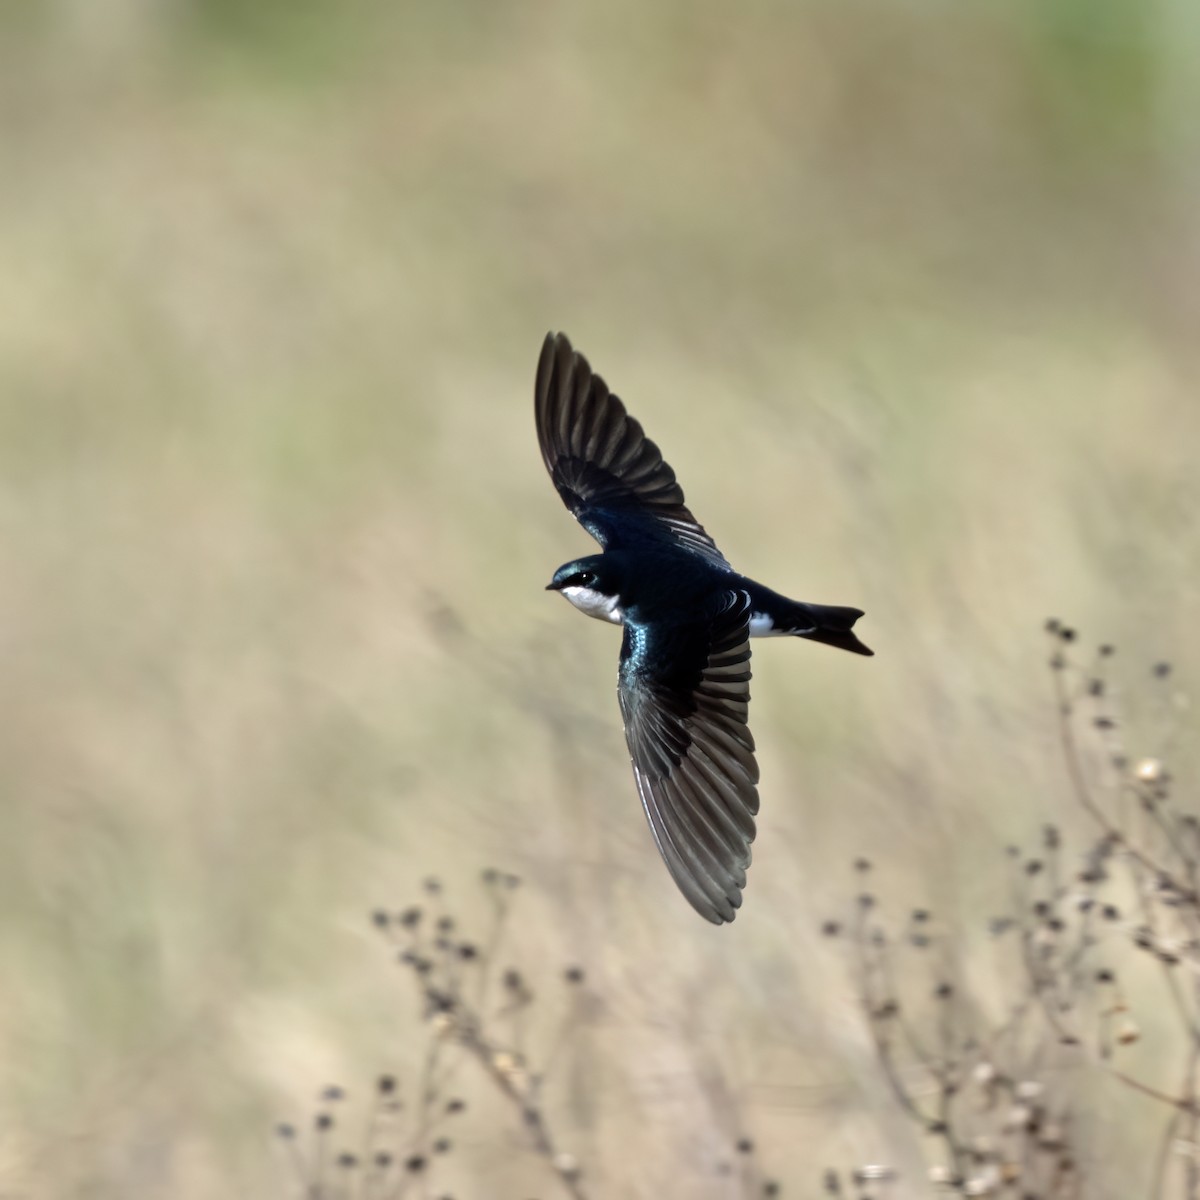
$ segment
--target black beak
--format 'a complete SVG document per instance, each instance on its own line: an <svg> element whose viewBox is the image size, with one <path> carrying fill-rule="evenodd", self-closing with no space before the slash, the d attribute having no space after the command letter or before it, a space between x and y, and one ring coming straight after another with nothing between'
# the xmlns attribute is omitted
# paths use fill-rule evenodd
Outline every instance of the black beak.
<svg viewBox="0 0 1200 1200"><path fill-rule="evenodd" d="M561 590L560 585L553 581L551 581L548 585L547 583L545 590L554 591Z"/></svg>

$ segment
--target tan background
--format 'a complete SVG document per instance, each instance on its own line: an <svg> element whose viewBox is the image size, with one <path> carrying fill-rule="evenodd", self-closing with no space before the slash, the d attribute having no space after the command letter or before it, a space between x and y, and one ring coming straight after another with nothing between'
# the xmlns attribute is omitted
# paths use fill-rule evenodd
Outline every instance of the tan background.
<svg viewBox="0 0 1200 1200"><path fill-rule="evenodd" d="M847 864L866 853L899 909L925 902L944 914L984 997L1002 986L979 930L1003 896L1000 846L1072 817L1054 741L1040 622L1053 612L1120 646L1130 688L1163 656L1185 684L1200 668L1200 402L1197 398L1198 20L1186 2L890 3L323 3L318 0L49 0L5 8L0 25L0 954L0 1188L8 1196L192 1197L287 1194L269 1129L277 1118L305 1119L318 1088L336 1080L358 1095L380 1069L410 1074L423 1039L409 991L365 926L369 908L404 904L434 872L475 912L478 870L494 863L527 879L516 954L552 997L560 965L583 960L598 997L596 1019L565 1059L551 1109L604 1196L728 1195L714 1165L744 1126L792 1195L813 1194L823 1166L895 1162L915 1195L923 1160L881 1086L840 960L817 927L857 886ZM724 930L694 919L658 863L628 776L613 688L618 636L541 591L555 566L591 548L550 490L532 436L532 371L545 329L565 328L665 449L696 511L737 566L800 598L862 605L873 661L793 642L759 645L753 714L763 771L761 830L744 915ZM501 1110L484 1106L461 1127L444 1184L461 1197L550 1192ZM1144 1180L1151 1111L1100 1091L1089 1194L1123 1196ZM1152 1077L1172 1054L1149 1011L1138 1061ZM1141 706L1130 737L1152 747L1158 716Z"/></svg>

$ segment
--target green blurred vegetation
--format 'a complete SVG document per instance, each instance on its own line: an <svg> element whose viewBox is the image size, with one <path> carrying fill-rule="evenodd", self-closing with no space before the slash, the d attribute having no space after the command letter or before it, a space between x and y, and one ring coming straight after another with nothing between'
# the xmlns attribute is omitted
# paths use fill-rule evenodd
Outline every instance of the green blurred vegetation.
<svg viewBox="0 0 1200 1200"><path fill-rule="evenodd" d="M0 943L6 985L0 1007L0 1189L11 1195L125 1197L272 1194L281 1179L268 1131L325 1083L409 1068L412 1020L365 930L364 915L430 873L467 877L495 862L531 881L524 959L583 960L606 1000L558 1095L577 1152L609 1196L704 1195L708 1148L730 1140L705 1080L718 1060L785 1179L816 1181L816 1155L918 1168L910 1133L882 1093L836 957L817 938L823 903L851 857L868 854L896 892L980 923L1004 841L1025 839L1061 795L1039 624L1052 611L1119 645L1130 666L1171 657L1186 682L1200 669L1196 289L1200 15L1177 2L687 4L332 3L327 0L49 0L0 9L0 623L6 655L0 690ZM798 597L863 606L870 663L802 644L769 643L754 659L764 815L744 915L729 930L704 929L674 893L637 812L612 691L617 640L541 591L553 568L589 546L544 479L530 420L533 365L546 328L566 329L666 450L697 512L737 566ZM1116 1095L1099 1111L1095 1195L1126 1196L1143 1174L1138 1106ZM482 1126L462 1147L456 1195L523 1195L538 1166ZM986 985L988 947L966 947ZM1176 774L1198 765L1185 739ZM1154 713L1129 738L1154 740Z"/></svg>

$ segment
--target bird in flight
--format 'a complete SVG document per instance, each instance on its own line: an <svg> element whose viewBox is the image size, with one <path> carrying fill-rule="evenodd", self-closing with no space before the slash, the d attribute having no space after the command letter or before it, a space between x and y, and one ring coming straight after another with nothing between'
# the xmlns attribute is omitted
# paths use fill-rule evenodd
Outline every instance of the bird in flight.
<svg viewBox="0 0 1200 1200"><path fill-rule="evenodd" d="M658 448L563 333L547 335L538 362L535 390L535 417L540 448L553 483L567 507L604 551L563 564L547 586L587 615L624 626L618 677L618 697L636 784L656 845L675 883L695 910L716 925L733 920L742 901L759 803L754 741L747 724L751 637L797 636L865 655L873 654L851 631L861 609L796 602L735 571L686 506L682 489Z"/></svg>

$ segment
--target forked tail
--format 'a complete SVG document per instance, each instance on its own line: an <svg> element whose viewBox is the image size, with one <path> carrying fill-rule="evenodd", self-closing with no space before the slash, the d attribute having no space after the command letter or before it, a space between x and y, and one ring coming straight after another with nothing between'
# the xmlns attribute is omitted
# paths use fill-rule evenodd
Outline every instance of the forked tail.
<svg viewBox="0 0 1200 1200"><path fill-rule="evenodd" d="M864 614L861 610L851 607L806 604L805 608L812 614L817 627L809 632L801 632L798 636L862 655L873 656L874 652L859 640L851 630L857 619Z"/></svg>

